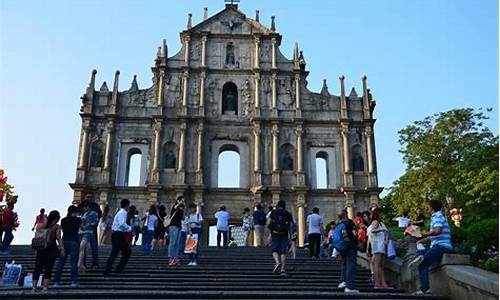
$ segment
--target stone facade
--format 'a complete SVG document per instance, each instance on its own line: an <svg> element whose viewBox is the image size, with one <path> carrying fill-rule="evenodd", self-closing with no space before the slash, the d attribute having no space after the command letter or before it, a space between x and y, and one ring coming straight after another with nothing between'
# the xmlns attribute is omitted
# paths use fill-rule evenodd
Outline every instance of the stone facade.
<svg viewBox="0 0 500 300"><path fill-rule="evenodd" d="M159 48L152 68L153 84L149 89L139 89L135 77L129 90L118 91L119 70L116 72L112 91L104 82L99 90L95 89L96 70L92 72L90 84L82 98L81 118L82 123L76 180L71 185L74 191L74 202L78 203L87 191L93 191L102 205L109 204L113 209L118 207L120 199L126 197L142 211L150 204L165 204L168 208L177 195L184 195L188 202L196 203L210 225L215 221L211 218L220 205L225 205L238 223L243 209L261 203L266 206L284 200L298 222L299 231L304 232L305 214L314 207L319 207L326 220L335 219L340 210L347 207L350 214L377 205L379 192L374 142L373 111L375 104L366 83L366 77L362 77L363 91L360 97L353 88L348 96L345 92L344 77L340 77L340 96L331 95L325 82L319 94L308 90L306 64L302 51L295 45L292 59L286 58L280 51L281 35L276 32L274 16L269 29L260 23L257 12L255 20L248 18L233 4L227 4L224 10L194 26L189 15L187 29L180 33L182 49L169 58L165 40ZM235 188L218 188L218 155L227 149L240 154L240 186ZM140 186L128 186L130 156L141 153ZM327 167L327 188L316 189L316 157L325 159ZM300 234L299 245L304 243Z"/></svg>

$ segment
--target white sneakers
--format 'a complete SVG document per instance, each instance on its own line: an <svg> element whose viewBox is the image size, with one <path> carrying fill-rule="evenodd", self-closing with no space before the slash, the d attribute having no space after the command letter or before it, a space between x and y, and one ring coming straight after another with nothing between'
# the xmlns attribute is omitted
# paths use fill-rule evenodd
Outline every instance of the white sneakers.
<svg viewBox="0 0 500 300"><path fill-rule="evenodd" d="M192 261L187 264L189 266L197 266L197 262L196 261Z"/></svg>
<svg viewBox="0 0 500 300"><path fill-rule="evenodd" d="M413 293L413 295L422 295L431 294L430 288L429 290L425 291L419 290Z"/></svg>
<svg viewBox="0 0 500 300"><path fill-rule="evenodd" d="M341 282L338 286L338 288L343 289L344 289L345 294L346 293L359 293L360 291L355 289L351 289L347 288L346 282Z"/></svg>
<svg viewBox="0 0 500 300"><path fill-rule="evenodd" d="M416 269L424 259L425 258L421 255L419 256L418 256L409 263L408 266L411 269Z"/></svg>

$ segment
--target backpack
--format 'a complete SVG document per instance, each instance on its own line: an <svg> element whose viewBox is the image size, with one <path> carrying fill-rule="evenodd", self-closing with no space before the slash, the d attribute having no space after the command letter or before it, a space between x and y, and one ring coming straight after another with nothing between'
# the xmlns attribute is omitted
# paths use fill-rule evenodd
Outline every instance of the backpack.
<svg viewBox="0 0 500 300"><path fill-rule="evenodd" d="M351 239L350 239L346 229L346 224L343 222L336 226L333 235L333 245L336 250L341 253L347 251L350 247L352 243Z"/></svg>
<svg viewBox="0 0 500 300"><path fill-rule="evenodd" d="M35 231L35 235L31 243L31 248L35 250L41 250L47 248L50 238L50 229L42 229L36 232Z"/></svg>
<svg viewBox="0 0 500 300"><path fill-rule="evenodd" d="M287 234L290 227L290 222L288 218L287 219L288 215L286 211L280 209L271 214L271 222L269 226L269 230L270 229L272 233L279 235L283 235Z"/></svg>

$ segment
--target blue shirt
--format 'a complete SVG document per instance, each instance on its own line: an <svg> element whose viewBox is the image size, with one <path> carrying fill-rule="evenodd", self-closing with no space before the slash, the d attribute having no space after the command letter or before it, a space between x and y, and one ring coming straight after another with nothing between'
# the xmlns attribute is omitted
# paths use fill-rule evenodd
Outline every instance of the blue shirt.
<svg viewBox="0 0 500 300"><path fill-rule="evenodd" d="M217 220L217 229L220 231L228 231L229 227L228 228L230 215L227 211L219 211L215 213L215 217Z"/></svg>
<svg viewBox="0 0 500 300"><path fill-rule="evenodd" d="M266 222L266 216L261 210L257 210L253 212L253 220L255 225L258 225L265 226Z"/></svg>
<svg viewBox="0 0 500 300"><path fill-rule="evenodd" d="M449 249L453 249L451 241L451 233L450 228L448 222L442 212L438 211L433 213L431 217L430 228L431 231L437 227L441 227L441 232L439 235L430 237L431 241L431 247L438 245Z"/></svg>

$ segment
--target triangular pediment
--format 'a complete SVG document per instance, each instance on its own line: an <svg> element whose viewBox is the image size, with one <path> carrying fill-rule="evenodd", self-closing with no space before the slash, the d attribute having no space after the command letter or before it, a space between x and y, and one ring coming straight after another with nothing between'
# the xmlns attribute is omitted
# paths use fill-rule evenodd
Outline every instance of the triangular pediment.
<svg viewBox="0 0 500 300"><path fill-rule="evenodd" d="M253 19L247 18L245 14L233 6L227 6L225 9L198 24L193 27L191 31L196 33L209 32L212 34L249 34L258 33L266 35L272 33L272 31L263 25Z"/></svg>

